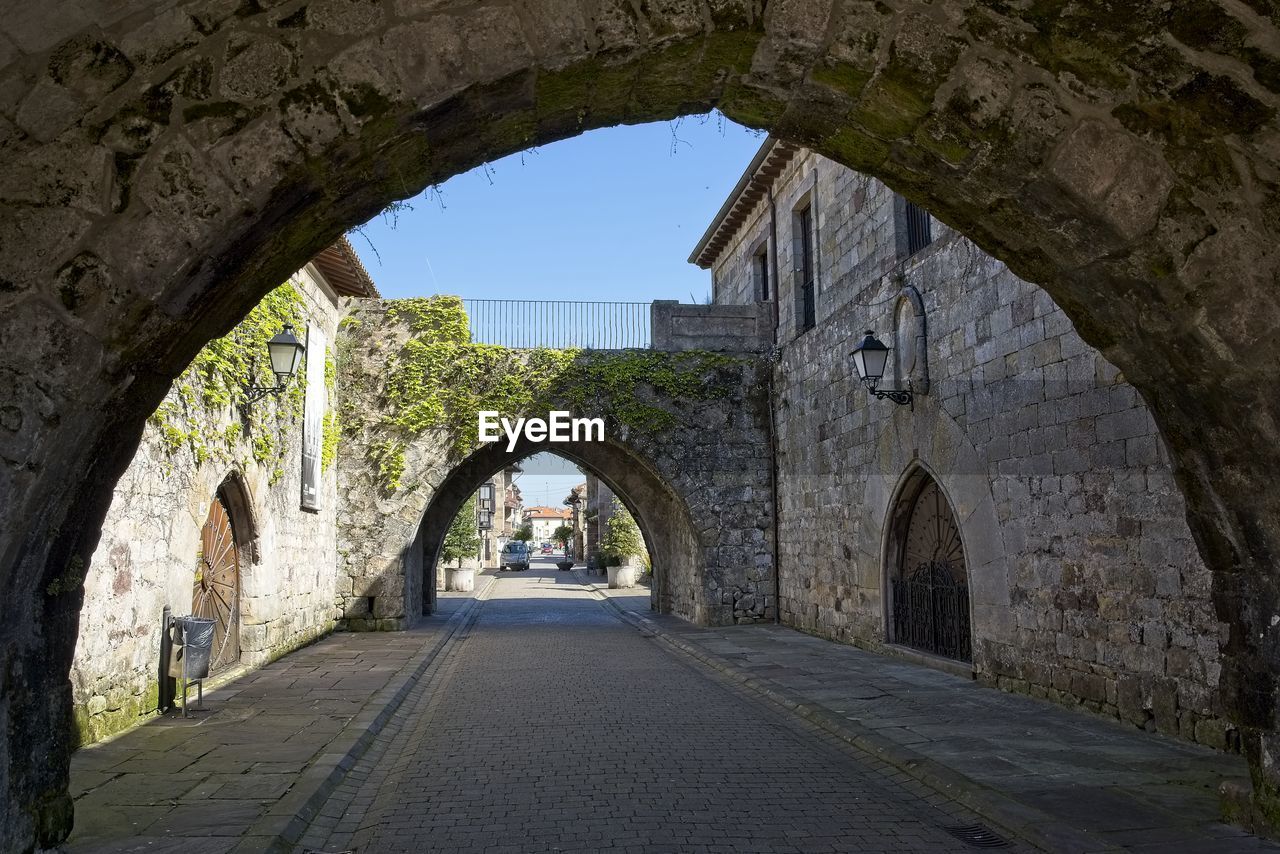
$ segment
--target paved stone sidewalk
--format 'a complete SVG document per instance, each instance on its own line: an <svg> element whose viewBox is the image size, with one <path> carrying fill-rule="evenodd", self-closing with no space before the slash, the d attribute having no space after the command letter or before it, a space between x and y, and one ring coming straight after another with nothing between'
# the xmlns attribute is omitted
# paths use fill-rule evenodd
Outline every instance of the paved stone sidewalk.
<svg viewBox="0 0 1280 854"><path fill-rule="evenodd" d="M946 828L975 825L979 819L949 798L766 702L628 626L565 573L534 566L530 571L502 576L474 615L474 625L457 635L425 688L402 706L404 728L384 730L363 768L361 781L325 805L301 848L330 851L403 852L673 851L694 852L948 851L967 850Z"/></svg>
<svg viewBox="0 0 1280 854"><path fill-rule="evenodd" d="M649 611L647 590L608 590L598 577L575 574L579 581L626 614L642 630L654 632L687 653L789 708L834 734L894 764L992 820L1013 826L1051 850L1078 851L1117 849L1158 852L1280 851L1280 847L1220 822L1219 783L1248 775L1244 760L1019 695L1008 694L948 673L771 625L705 629Z"/></svg>
<svg viewBox="0 0 1280 854"><path fill-rule="evenodd" d="M470 594L440 594L440 612L412 631L401 633L337 633L205 694L205 712L188 719L166 715L106 742L82 749L73 756L71 782L75 806L75 829L64 850L75 852L210 852L267 850L299 823L298 813L309 816L389 717L391 708L406 696L435 650L462 624L474 601Z"/></svg>

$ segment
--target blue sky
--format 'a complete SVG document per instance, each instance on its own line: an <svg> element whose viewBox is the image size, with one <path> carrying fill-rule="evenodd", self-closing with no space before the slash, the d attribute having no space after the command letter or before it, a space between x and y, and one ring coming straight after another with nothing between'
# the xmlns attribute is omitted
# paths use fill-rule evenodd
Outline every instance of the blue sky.
<svg viewBox="0 0 1280 854"><path fill-rule="evenodd" d="M449 293L471 298L648 301L655 299L701 300L710 292L710 274L686 262L690 252L764 138L715 114L679 121L603 129L503 159L456 177L410 201L413 211L371 221L350 239L382 294L389 298Z"/></svg>

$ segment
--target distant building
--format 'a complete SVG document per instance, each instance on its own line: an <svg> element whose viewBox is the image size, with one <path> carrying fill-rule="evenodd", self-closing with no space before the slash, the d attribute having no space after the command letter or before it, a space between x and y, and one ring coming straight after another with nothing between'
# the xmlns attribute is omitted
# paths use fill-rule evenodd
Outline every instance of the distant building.
<svg viewBox="0 0 1280 854"><path fill-rule="evenodd" d="M553 541L554 531L561 526L572 522L572 511L567 508L556 508L541 506L536 506L525 509L523 517L524 523L532 526L533 534L533 541L537 543Z"/></svg>
<svg viewBox="0 0 1280 854"><path fill-rule="evenodd" d="M615 496L611 489L592 474L587 474L586 483L584 513L585 526L584 541L584 561L590 561L591 568L603 571L603 567L598 558L600 540L604 533L609 519L612 515Z"/></svg>
<svg viewBox="0 0 1280 854"><path fill-rule="evenodd" d="M485 567L498 567L502 546L510 539L518 525L520 502L520 491L513 481L515 475L521 472L519 465L511 465L496 474L487 482L492 486L495 505L492 512L490 529L479 531L482 539L481 558L481 565Z"/></svg>

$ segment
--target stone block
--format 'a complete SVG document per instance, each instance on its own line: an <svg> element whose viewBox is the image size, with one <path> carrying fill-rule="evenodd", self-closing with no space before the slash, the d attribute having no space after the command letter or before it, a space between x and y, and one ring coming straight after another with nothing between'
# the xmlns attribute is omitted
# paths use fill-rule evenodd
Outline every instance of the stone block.
<svg viewBox="0 0 1280 854"><path fill-rule="evenodd" d="M1112 441L1148 435L1151 431L1151 423L1150 416L1144 409L1133 408L1124 411L1107 413L1099 416L1096 421L1096 428L1099 441Z"/></svg>

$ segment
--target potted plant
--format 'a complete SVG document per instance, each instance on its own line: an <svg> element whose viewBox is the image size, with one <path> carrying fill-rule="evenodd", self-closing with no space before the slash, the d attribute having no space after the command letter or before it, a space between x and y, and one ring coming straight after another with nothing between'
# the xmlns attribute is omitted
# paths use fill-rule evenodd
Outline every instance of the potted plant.
<svg viewBox="0 0 1280 854"><path fill-rule="evenodd" d="M573 530L570 526L562 524L556 528L552 535L552 539L560 544L562 551L562 558L555 563L559 571L566 571L572 568L574 562L570 557L569 551L567 546L568 542L573 536Z"/></svg>
<svg viewBox="0 0 1280 854"><path fill-rule="evenodd" d="M645 553L643 540L635 520L622 504L615 498L614 511L606 524L606 532L600 543L601 553L607 568L608 586L613 589L634 587L642 570L641 555Z"/></svg>
<svg viewBox="0 0 1280 854"><path fill-rule="evenodd" d="M474 589L475 566L477 562L477 554L481 541L476 529L477 507L476 498L473 496L458 513L447 532L441 550L441 559L446 564L446 590L468 592ZM456 560L459 564L455 567L448 567L447 564Z"/></svg>

